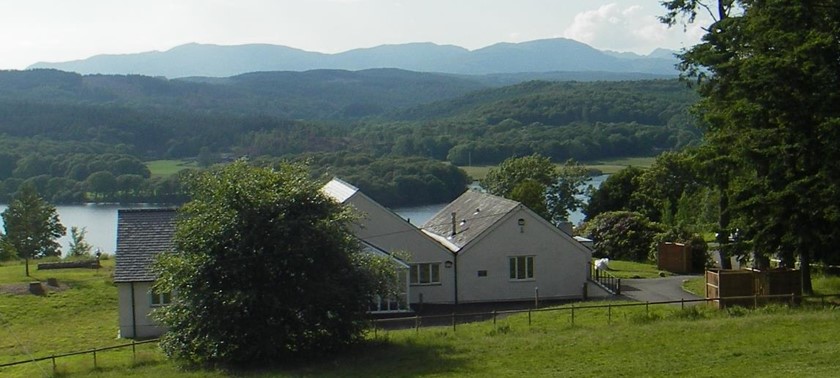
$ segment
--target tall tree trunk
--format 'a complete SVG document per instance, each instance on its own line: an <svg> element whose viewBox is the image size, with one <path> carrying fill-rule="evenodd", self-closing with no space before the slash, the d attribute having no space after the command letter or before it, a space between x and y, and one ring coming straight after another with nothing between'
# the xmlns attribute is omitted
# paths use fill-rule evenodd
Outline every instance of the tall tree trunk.
<svg viewBox="0 0 840 378"><path fill-rule="evenodd" d="M729 248L729 228L730 224L729 201L728 195L725 188L720 187L719 209L718 226L716 239L718 243L718 252L722 270L723 269L732 269L732 266L730 258L731 254L727 251Z"/></svg>
<svg viewBox="0 0 840 378"><path fill-rule="evenodd" d="M811 259L810 252L804 244L800 238L799 253L800 266L801 280L802 290L803 294L808 295L813 294L813 289L811 279L811 272L810 267Z"/></svg>

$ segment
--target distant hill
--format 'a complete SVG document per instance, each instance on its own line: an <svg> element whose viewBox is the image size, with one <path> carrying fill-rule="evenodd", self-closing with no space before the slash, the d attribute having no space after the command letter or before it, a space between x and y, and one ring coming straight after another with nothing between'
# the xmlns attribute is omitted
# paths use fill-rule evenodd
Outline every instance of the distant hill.
<svg viewBox="0 0 840 378"><path fill-rule="evenodd" d="M450 75L414 72L392 69L381 69L357 71L329 70L318 70L303 72L256 72L225 78L194 77L179 79L169 79L136 75L84 75L53 70L39 69L22 71L0 71L0 102L16 102L74 104L185 110L208 113L224 113L236 115L263 115L288 119L329 120L348 120L438 101L456 98L487 86L478 81Z"/></svg>
<svg viewBox="0 0 840 378"><path fill-rule="evenodd" d="M360 70L380 68L393 68L412 71L472 75L561 72L630 73L673 77L677 75L674 56L659 51L649 56L627 55L601 51L573 40L559 38L516 43L500 43L472 51L457 46L428 43L412 43L351 50L335 54L312 52L278 45L256 44L229 46L198 44L185 44L161 53L157 51L122 55L99 55L83 60L53 63L39 62L28 68L49 68L85 74L134 74L174 78L189 77L226 77L260 71L304 71L324 69L349 70Z"/></svg>

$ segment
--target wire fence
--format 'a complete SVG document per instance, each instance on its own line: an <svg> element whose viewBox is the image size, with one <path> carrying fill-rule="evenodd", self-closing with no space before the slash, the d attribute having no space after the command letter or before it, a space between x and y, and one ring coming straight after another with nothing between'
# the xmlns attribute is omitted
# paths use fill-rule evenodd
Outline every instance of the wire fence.
<svg viewBox="0 0 840 378"><path fill-rule="evenodd" d="M97 353L101 353L107 351L130 348L132 349L132 359L135 363L137 359L137 346L140 345L158 342L160 339L148 339L150 340L138 341L133 341L130 343L105 347L95 348L87 350L58 354L54 354L47 356L0 364L0 369L24 364L35 363L49 360L52 364L53 374L57 373L57 359L88 354L92 355L92 361L94 369L98 369L98 358Z"/></svg>
<svg viewBox="0 0 840 378"><path fill-rule="evenodd" d="M457 330L457 325L482 321L492 321L494 328L498 320L507 316L519 314L527 314L527 324L531 327L535 313L561 312L568 312L570 323L574 326L576 317L580 317L584 310L592 310L597 309L606 310L608 323L612 323L613 315L613 309L644 306L647 314L651 306L672 305L679 305L684 310L686 305L717 302L724 300L752 300L756 306L772 301L793 306L800 304L806 298L813 299L812 303L823 308L831 307L835 309L840 307L840 293L821 295L803 295L785 294L696 299L684 299L677 301L645 302L629 303L611 303L592 305L573 305L562 307L554 307L491 311L487 312L474 312L458 313L454 312L450 314L391 318L387 319L377 319L373 321L373 329L374 335L381 330L413 329L418 333L420 328L450 326L453 332ZM53 373L57 372L57 359L91 354L94 369L98 368L98 358L97 353L113 350L131 348L133 361L137 362L137 345L156 343L159 339L142 340L124 344L66 353L57 354L0 364L0 369L13 366L50 360L52 365Z"/></svg>
<svg viewBox="0 0 840 378"><path fill-rule="evenodd" d="M449 314L390 318L374 320L374 333L383 330L415 329L418 333L420 328L450 326L454 333L458 325L480 321L492 321L495 326L498 319L512 315L527 314L527 321L528 327L532 325L535 313L557 312L567 312L571 325L575 325L575 317L580 315L584 310L606 310L608 324L613 321L613 309L644 306L648 314L650 306L673 305L679 304L681 309L685 309L686 305L692 305L700 303L713 304L717 307L721 307L720 303L730 301L751 302L753 308L771 302L785 304L791 306L800 305L803 299L808 298L820 301L813 303L824 308L828 307L835 308L840 307L840 294L812 295L778 294L772 295L735 296L719 298L684 299L676 301L644 302L626 303L612 303L589 305L573 305L556 307L504 310L485 312L469 312L463 313L453 312Z"/></svg>

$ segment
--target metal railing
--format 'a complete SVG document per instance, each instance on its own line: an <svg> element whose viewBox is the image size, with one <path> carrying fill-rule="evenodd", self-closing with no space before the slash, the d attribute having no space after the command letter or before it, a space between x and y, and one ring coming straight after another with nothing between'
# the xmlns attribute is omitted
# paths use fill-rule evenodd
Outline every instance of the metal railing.
<svg viewBox="0 0 840 378"><path fill-rule="evenodd" d="M604 289L612 294L617 295L621 295L621 279L614 276L607 271L595 268L597 267L594 264L590 262L590 279L596 283Z"/></svg>

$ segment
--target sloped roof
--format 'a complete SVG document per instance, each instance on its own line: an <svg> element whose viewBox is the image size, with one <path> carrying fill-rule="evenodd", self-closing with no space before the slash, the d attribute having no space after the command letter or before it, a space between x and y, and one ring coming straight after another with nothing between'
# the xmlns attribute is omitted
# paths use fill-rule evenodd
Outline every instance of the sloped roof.
<svg viewBox="0 0 840 378"><path fill-rule="evenodd" d="M460 250L483 233L506 215L518 208L521 204L515 201L473 190L468 190L421 226L424 232L431 234L451 250ZM455 234L452 235L453 225L451 213L455 213Z"/></svg>
<svg viewBox="0 0 840 378"><path fill-rule="evenodd" d="M345 202L359 191L359 189L352 185L338 178L334 178L321 189L323 193L341 203Z"/></svg>
<svg viewBox="0 0 840 378"><path fill-rule="evenodd" d="M406 262L383 249L368 242L363 240L359 239L362 247L362 252L373 254L378 256L387 257L401 267L405 269L409 269L409 265Z"/></svg>
<svg viewBox="0 0 840 378"><path fill-rule="evenodd" d="M114 282L145 282L154 281L156 277L151 271L151 266L157 254L172 249L175 227L176 209L122 209L118 211L116 262L114 277Z"/></svg>

